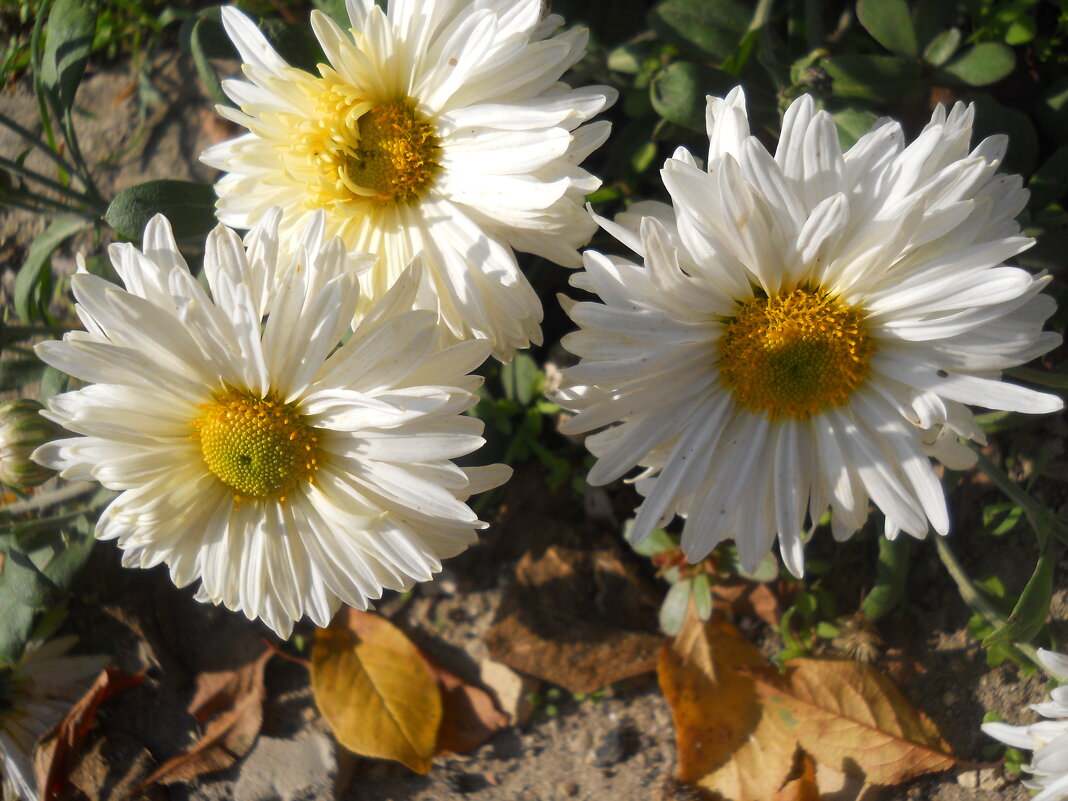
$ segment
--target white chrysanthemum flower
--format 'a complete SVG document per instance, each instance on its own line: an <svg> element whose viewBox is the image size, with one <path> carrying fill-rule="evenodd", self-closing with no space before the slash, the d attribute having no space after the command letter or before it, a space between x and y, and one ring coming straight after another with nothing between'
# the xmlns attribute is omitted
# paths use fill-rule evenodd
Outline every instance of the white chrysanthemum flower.
<svg viewBox="0 0 1068 801"><path fill-rule="evenodd" d="M37 801L38 796L33 765L33 755L39 739L60 722L71 707L89 687L95 677L108 662L108 658L101 656L66 656L67 651L76 643L76 637L62 637L47 642L33 641L27 644L19 662L13 666L0 666L0 770L5 786L9 784L23 801Z"/></svg>
<svg viewBox="0 0 1068 801"><path fill-rule="evenodd" d="M97 538L118 540L127 566L151 567L164 562L178 587L200 579L198 598L261 618L284 638L303 614L325 627L341 602L363 609L386 588L401 590L440 571L441 559L461 552L484 526L465 503L467 497L506 480L507 467L459 468L449 461L479 448L482 421L460 414L474 403L480 377L466 375L489 355L488 342L471 341L442 349L434 313L410 310L419 277L414 268L403 274L336 352L358 302L356 271L339 238L325 239L322 213L312 217L289 264L278 263L277 213L269 213L247 238L247 252L234 232L220 225L207 239L204 270L214 301L188 272L165 219L157 216L146 229L143 254L131 245L113 245L110 256L128 291L84 272L71 279L85 331L36 346L42 360L92 385L51 399L49 417L80 436L39 447L33 457L72 480L94 480L121 493L98 519Z"/></svg>
<svg viewBox="0 0 1068 801"><path fill-rule="evenodd" d="M541 304L514 260L513 247L567 266L582 266L576 248L585 244L596 227L582 209L583 197L601 182L578 166L609 134L608 122L581 125L615 100L616 91L604 85L573 89L558 79L584 55L588 34L582 29L551 35L563 22L558 15L541 19L541 0L392 0L385 12L371 0L348 0L349 33L320 11L312 11L311 26L328 60L316 76L285 64L249 19L234 8L223 8L223 23L241 55L249 82L225 81L223 87L241 110L220 107L220 113L251 132L206 150L201 159L227 173L217 184L219 219L230 227L250 227L272 206L284 208L283 236L302 229L315 208L327 211L326 235L340 235L348 249L375 253L379 260L362 287L368 301L382 296L417 252L423 254L428 269L418 295L419 307L434 309L455 337L491 339L498 359L540 340Z"/></svg>
<svg viewBox="0 0 1068 801"><path fill-rule="evenodd" d="M981 729L984 733L1012 747L1033 751L1032 762L1022 768L1034 776L1022 783L1031 790L1042 790L1030 801L1063 801L1068 798L1068 685L1053 688L1050 701L1031 705L1031 709L1049 719L1024 726L1016 726L995 722L982 723ZM1068 681L1068 656L1039 648L1037 657L1048 672L1061 681Z"/></svg>
<svg viewBox="0 0 1068 801"><path fill-rule="evenodd" d="M974 464L974 454L957 439L984 440L966 404L1035 413L1060 410L1060 398L1000 382L1000 370L1029 361L1059 343L1058 334L1040 332L1055 303L1039 292L1048 281L1001 263L1032 244L1013 220L1028 197L1019 177L995 174L1008 142L1004 136L989 137L969 152L973 109L958 103L948 115L940 106L916 141L905 148L901 126L885 119L843 155L833 120L806 96L790 105L774 158L749 132L744 96L738 88L725 99L708 99L708 169L681 148L661 172L674 204L640 203L605 228L645 258L644 266L591 251L572 283L602 299L568 305L581 329L563 342L582 362L567 372L566 402L579 412L564 429L572 434L612 426L586 440L599 460L588 477L592 484L608 483L641 464L637 487L645 497L632 531L637 541L677 513L686 519L681 544L689 559L700 560L725 537L735 538L744 564L753 570L778 537L785 564L798 576L803 570L803 526L831 508L834 537L844 540L866 522L869 497L885 513L887 536L949 530L946 503L929 455L958 470Z"/></svg>

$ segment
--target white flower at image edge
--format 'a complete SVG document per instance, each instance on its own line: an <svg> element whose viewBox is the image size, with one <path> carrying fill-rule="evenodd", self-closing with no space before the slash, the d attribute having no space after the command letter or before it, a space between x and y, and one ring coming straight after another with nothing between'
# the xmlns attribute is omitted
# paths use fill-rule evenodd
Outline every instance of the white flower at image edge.
<svg viewBox="0 0 1068 801"><path fill-rule="evenodd" d="M164 562L178 587L199 580L198 599L242 611L286 637L302 615L324 627L342 602L363 610L386 589L403 590L441 570L441 559L462 552L484 525L464 502L468 496L504 482L511 471L507 467L459 468L450 461L481 446L482 422L461 413L472 405L481 377L466 375L488 356L489 343L476 340L441 349L435 314L410 308L420 275L409 269L359 324L344 347L334 350L350 323L358 300L357 267L338 238L325 239L322 214L312 217L289 262L278 263L277 212L272 212L246 237L247 251L235 233L221 225L207 238L203 267L212 298L191 275L175 244L167 221L157 215L145 229L143 253L130 244L112 245L111 259L127 290L82 271L71 280L84 330L35 347L42 360L90 385L50 399L46 416L80 436L42 445L32 457L72 480L93 480L122 493L101 513L95 536L118 541L125 565L148 568Z"/></svg>
<svg viewBox="0 0 1068 801"><path fill-rule="evenodd" d="M607 427L586 440L598 460L588 476L591 484L609 483L641 465L636 486L644 498L631 533L637 542L677 514L685 518L681 546L690 560L700 560L724 538L735 538L743 564L753 570L778 537L783 560L794 575L803 574L803 528L815 524L829 507L834 538L846 539L867 521L869 498L885 513L885 535L947 533L950 524L944 495L929 456L956 470L972 466L976 456L957 439L985 440L967 405L1042 414L1063 408L1059 398L999 381L1001 369L1027 362L1057 345L1061 336L1040 331L1056 304L1040 292L1049 280L1001 263L1033 244L1014 220L1028 199L1019 177L996 174L1008 140L994 135L969 150L974 108L959 103L948 113L940 106L917 139L906 147L900 124L883 120L843 155L833 119L806 95L789 106L774 157L750 134L743 92L737 88L724 99L708 98L708 168L681 147L661 171L673 205L645 201L603 227L644 258L644 265L590 251L572 284L599 296L601 303L563 301L580 329L563 340L582 361L567 371L561 403L579 412L563 428L569 435Z"/></svg>
<svg viewBox="0 0 1068 801"><path fill-rule="evenodd" d="M995 722L982 723L981 729L984 733L1014 748L1034 751L1030 764L1021 766L1033 776L1022 784L1032 790L1042 790L1030 801L1061 801L1068 798L1068 686L1060 686L1052 689L1049 701L1033 705L1029 708L1048 719L1024 726L1016 726ZM1039 648L1037 657L1047 671L1061 681L1068 681L1068 656Z"/></svg>
<svg viewBox="0 0 1068 801"><path fill-rule="evenodd" d="M582 266L576 249L586 243L596 227L582 208L583 198L601 183L578 165L608 137L609 122L581 125L615 100L616 90L603 85L573 89L558 78L584 55L588 32L576 29L552 35L564 20L554 14L541 19L542 0L390 0L387 12L370 0L348 0L349 32L319 10L311 13L311 26L327 58L316 75L288 65L272 48L251 20L232 7L222 8L222 20L244 63L246 81L224 80L223 89L241 110L219 106L221 115L249 129L249 133L205 150L201 160L227 173L217 183L219 221L237 228L249 228L272 206L284 208L283 238L299 231L316 208L326 211L326 235L339 235L349 249L374 253L378 262L362 281L367 303L385 293L416 253L423 252L427 268L418 296L419 307L433 309L457 339L480 337L492 340L496 357L508 360L515 349L540 342L541 303L518 267L512 247L566 266Z"/></svg>
<svg viewBox="0 0 1068 801"><path fill-rule="evenodd" d="M38 795L33 764L34 752L39 739L60 722L72 706L83 694L108 661L106 656L66 656L67 651L76 643L76 637L63 637L45 642L33 641L27 644L18 663L12 666L0 666L0 772L6 789L9 784L23 801L37 801Z"/></svg>

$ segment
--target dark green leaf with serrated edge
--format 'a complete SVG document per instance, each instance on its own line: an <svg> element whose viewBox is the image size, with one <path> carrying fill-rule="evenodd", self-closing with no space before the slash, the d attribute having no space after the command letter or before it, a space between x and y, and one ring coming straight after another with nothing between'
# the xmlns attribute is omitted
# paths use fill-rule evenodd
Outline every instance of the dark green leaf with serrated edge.
<svg viewBox="0 0 1068 801"><path fill-rule="evenodd" d="M72 215L55 218L44 232L34 239L29 249L26 260L19 271L14 288L14 303L19 317L25 322L33 322L44 318L49 300L47 289L51 286L51 255L64 241L90 225L84 218Z"/></svg>
<svg viewBox="0 0 1068 801"><path fill-rule="evenodd" d="M693 56L721 62L732 54L748 28L752 13L751 4L734 0L664 0L649 11L647 22L661 38Z"/></svg>
<svg viewBox="0 0 1068 801"><path fill-rule="evenodd" d="M154 180L121 191L112 202L105 215L105 219L121 237L131 240L139 240L148 221L157 213L163 213L170 221L176 239L203 238L216 224L214 210L215 194L211 185L177 180Z"/></svg>
<svg viewBox="0 0 1068 801"><path fill-rule="evenodd" d="M858 18L867 31L884 47L893 53L914 59L918 54L916 35L909 14L908 4L903 0L857 0L856 9Z"/></svg>
<svg viewBox="0 0 1068 801"><path fill-rule="evenodd" d="M974 86L982 86L994 83L1008 76L1015 68L1015 55L1012 49L1003 44L994 42L982 42L966 51L942 68L939 76Z"/></svg>
<svg viewBox="0 0 1068 801"><path fill-rule="evenodd" d="M96 27L96 4L90 0L57 0L50 10L45 29L45 44L42 58L40 79L43 86L58 105L57 112L72 108L75 94L89 58Z"/></svg>
<svg viewBox="0 0 1068 801"><path fill-rule="evenodd" d="M650 99L655 110L662 118L695 131L704 132L706 128L705 118L708 95L723 96L739 83L737 78L723 71L686 61L679 61L671 64L656 75L650 86Z"/></svg>

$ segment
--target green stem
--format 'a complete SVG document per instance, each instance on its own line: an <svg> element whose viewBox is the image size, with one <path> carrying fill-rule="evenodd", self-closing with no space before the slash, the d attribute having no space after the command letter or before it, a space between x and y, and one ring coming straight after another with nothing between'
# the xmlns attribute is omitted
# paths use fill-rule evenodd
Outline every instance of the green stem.
<svg viewBox="0 0 1068 801"><path fill-rule="evenodd" d="M13 503L0 507L0 515L14 516L36 512L73 500L98 489L98 484L91 482L75 482L53 491L36 495L26 500Z"/></svg>
<svg viewBox="0 0 1068 801"><path fill-rule="evenodd" d="M90 205L94 203L93 199L87 194L80 193L70 187L46 177L7 158L0 157L0 166L36 182L83 205ZM100 208L95 210L101 214L104 210Z"/></svg>
<svg viewBox="0 0 1068 801"><path fill-rule="evenodd" d="M758 0L757 6L748 29L750 31L756 30L762 28L766 23L771 13L772 8L774 4L774 0Z"/></svg>
<svg viewBox="0 0 1068 801"><path fill-rule="evenodd" d="M956 583L961 597L972 610L981 615L996 629L1004 627L1008 621L990 603L970 579L944 537L936 535L935 543L938 554L947 571ZM1042 667L1037 658L1037 650L1028 643L1013 643L1012 647L1018 651L1038 667Z"/></svg>
<svg viewBox="0 0 1068 801"><path fill-rule="evenodd" d="M67 162L56 152L40 141L38 137L5 115L0 114L0 124L17 134L26 141L40 150L45 156L51 160L65 173L74 173L74 167Z"/></svg>

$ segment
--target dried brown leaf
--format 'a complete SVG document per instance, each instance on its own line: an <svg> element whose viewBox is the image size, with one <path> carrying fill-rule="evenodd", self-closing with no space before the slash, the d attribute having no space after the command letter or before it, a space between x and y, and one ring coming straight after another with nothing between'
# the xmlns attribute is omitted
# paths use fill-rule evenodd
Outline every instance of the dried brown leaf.
<svg viewBox="0 0 1068 801"><path fill-rule="evenodd" d="M140 684L144 674L127 674L120 670L108 667L103 670L83 697L71 707L57 728L55 738L43 744L34 754L34 770L41 801L49 801L60 797L66 783L68 773L86 736L94 724L96 712L102 703L117 694Z"/></svg>
<svg viewBox="0 0 1068 801"><path fill-rule="evenodd" d="M870 665L847 660L820 658L798 658L787 663L787 675L783 677L773 671L752 671L759 692L772 716L782 720L805 750L817 760L845 773L878 785L895 785L924 774L949 769L957 763L933 722L913 707L891 680Z"/></svg>
<svg viewBox="0 0 1068 801"><path fill-rule="evenodd" d="M719 619L702 624L691 608L680 634L662 648L658 672L662 690L672 708L678 749L680 781L693 783L733 801L768 801L782 786L792 768L797 742L778 716L765 714L753 680L735 669L768 664L761 653L732 625Z"/></svg>
<svg viewBox="0 0 1068 801"><path fill-rule="evenodd" d="M451 672L430 660L426 655L419 652L437 683L441 694L442 708L442 717L437 736L436 753L463 753L479 747L498 730L509 725L509 717L499 709L492 696L485 689L467 683Z"/></svg>
<svg viewBox="0 0 1068 801"><path fill-rule="evenodd" d="M196 690L188 708L189 713L205 726L203 734L187 751L167 761L151 774L137 790L141 790L152 784L169 784L181 781L190 781L202 775L229 767L250 750L262 726L264 693L264 668L274 652L265 648L254 660L235 670L225 670L201 673L197 678Z"/></svg>

